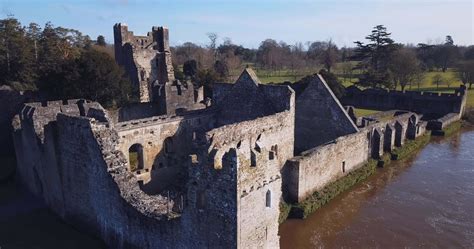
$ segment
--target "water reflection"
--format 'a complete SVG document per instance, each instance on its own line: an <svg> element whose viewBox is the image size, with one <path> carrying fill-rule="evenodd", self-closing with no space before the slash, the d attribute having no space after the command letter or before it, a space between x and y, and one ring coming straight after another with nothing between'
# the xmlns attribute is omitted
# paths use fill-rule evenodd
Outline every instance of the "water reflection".
<svg viewBox="0 0 474 249"><path fill-rule="evenodd" d="M474 248L474 186L474 131L467 131L446 139L436 138L419 153L403 163L398 162L392 167L380 170L366 181L343 194L305 220L289 220L280 226L281 244L282 248L386 248L414 247L445 248Z"/></svg>

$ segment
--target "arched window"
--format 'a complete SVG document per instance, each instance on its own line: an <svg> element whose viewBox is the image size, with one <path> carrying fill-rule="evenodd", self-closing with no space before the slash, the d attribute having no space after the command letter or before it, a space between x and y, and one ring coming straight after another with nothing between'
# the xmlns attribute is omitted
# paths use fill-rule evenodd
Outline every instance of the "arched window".
<svg viewBox="0 0 474 249"><path fill-rule="evenodd" d="M265 204L266 202L266 207L269 207L270 209L271 205L271 191L269 190L267 190L266 195L266 200Z"/></svg>
<svg viewBox="0 0 474 249"><path fill-rule="evenodd" d="M139 144L133 144L129 149L129 168L131 172L144 169L143 146Z"/></svg>

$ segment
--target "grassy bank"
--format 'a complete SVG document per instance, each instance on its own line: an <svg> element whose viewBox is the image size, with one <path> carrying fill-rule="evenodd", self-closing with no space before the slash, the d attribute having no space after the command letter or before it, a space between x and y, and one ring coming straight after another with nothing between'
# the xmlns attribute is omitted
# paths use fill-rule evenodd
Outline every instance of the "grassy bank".
<svg viewBox="0 0 474 249"><path fill-rule="evenodd" d="M369 159L365 165L358 169L351 172L344 177L337 180L329 184L321 190L315 192L303 202L294 204L282 203L280 207L280 223L284 222L288 217L293 218L305 218L309 215L314 212L340 194L361 182L376 172L379 160ZM385 153L382 157L380 161L383 161L385 167L390 166L391 162L391 158L396 158L396 161L405 160L428 144L430 141L431 136L429 131L424 135L419 137L415 140L406 140L404 146L399 148L394 149L392 153ZM454 123L444 129L446 135L452 134L460 130L461 126L462 126L460 121Z"/></svg>
<svg viewBox="0 0 474 249"><path fill-rule="evenodd" d="M445 134L443 135L446 136L450 136L455 133L459 131L463 126L464 121L457 121L451 124L443 130Z"/></svg>

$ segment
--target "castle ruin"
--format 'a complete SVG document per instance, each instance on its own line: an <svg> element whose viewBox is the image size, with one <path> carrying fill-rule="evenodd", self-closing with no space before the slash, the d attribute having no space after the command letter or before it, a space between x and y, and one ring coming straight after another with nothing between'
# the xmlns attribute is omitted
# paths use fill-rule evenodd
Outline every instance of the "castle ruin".
<svg viewBox="0 0 474 249"><path fill-rule="evenodd" d="M431 121L433 127L442 127L460 118L466 101L466 93L461 89L452 99L460 108L449 108L436 120L424 120L424 113L412 108L395 108L368 118L359 118L354 115L352 107L344 108L320 75L311 76L301 85L290 86L261 84L254 72L250 68L245 69L235 83L215 83L211 106L196 105L196 90L189 86L180 90L172 75L167 28L155 28L145 37L134 36L123 24L114 25L117 62L126 67L129 74L140 90L140 98L144 103L125 110L129 112L140 112L140 118L132 118L133 114L126 114L121 118L101 107L98 103L86 100L55 101L25 104L13 120L13 137L18 163L18 175L21 182L66 221L83 230L99 236L112 248L279 248L278 223L281 200L300 202L316 191L364 165L370 157L377 159L383 154L403 145L406 139L415 139L426 132ZM132 157L137 163L133 168Z"/></svg>
<svg viewBox="0 0 474 249"><path fill-rule="evenodd" d="M138 92L139 102L146 103L150 102L157 103L159 114L172 114L178 111L198 109L203 98L203 91L202 87L195 87L192 83L182 82L175 79L171 56L171 52L169 44L169 30L165 27L153 27L151 32L148 32L146 36L136 36L133 32L129 31L126 24L119 23L114 26L114 38L115 58L117 63L124 67L131 80L134 90Z"/></svg>

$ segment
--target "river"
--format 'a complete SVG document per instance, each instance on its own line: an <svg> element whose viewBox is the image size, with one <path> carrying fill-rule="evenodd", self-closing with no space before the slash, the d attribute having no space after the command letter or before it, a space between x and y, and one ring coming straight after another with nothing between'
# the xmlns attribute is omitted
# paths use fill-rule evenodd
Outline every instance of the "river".
<svg viewBox="0 0 474 249"><path fill-rule="evenodd" d="M474 130L459 133L449 138L432 138L431 143L407 161L394 163L378 172L365 181L339 196L304 220L288 220L280 226L281 248L420 248L474 248Z"/></svg>

